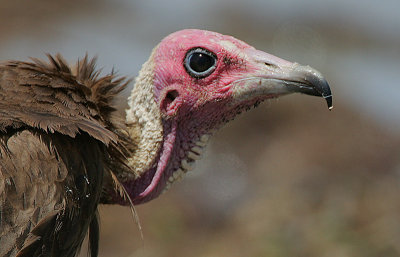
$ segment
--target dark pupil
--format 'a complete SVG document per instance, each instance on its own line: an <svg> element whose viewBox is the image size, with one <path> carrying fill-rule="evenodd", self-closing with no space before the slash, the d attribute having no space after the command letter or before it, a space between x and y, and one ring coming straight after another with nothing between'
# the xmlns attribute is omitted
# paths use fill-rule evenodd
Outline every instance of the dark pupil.
<svg viewBox="0 0 400 257"><path fill-rule="evenodd" d="M214 65L214 59L210 56L206 54L202 53L193 53L190 58L189 63L190 67L196 72L203 72L207 70L212 66Z"/></svg>

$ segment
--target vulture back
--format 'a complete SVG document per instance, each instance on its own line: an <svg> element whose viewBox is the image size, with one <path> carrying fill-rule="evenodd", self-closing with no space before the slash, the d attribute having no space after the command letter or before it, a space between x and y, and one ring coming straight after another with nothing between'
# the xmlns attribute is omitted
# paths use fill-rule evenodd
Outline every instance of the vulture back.
<svg viewBox="0 0 400 257"><path fill-rule="evenodd" d="M61 56L53 57L49 55L49 64L33 58L33 62L7 62L0 66L0 256L32 257L37 256L75 256L78 251L87 232L90 234L90 251L93 257L97 255L98 247L98 225L96 213L102 190L103 176L110 171L110 166L117 162L123 162L123 147L115 131L112 102L114 98L127 84L123 78L116 79L113 74L101 77L95 70L95 59L90 60L86 57L77 63L75 72L68 66Z"/></svg>

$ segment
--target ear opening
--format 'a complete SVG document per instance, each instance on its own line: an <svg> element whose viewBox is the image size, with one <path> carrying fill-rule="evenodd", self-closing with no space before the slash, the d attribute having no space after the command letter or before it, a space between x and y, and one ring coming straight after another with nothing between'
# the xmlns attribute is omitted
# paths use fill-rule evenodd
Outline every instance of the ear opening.
<svg viewBox="0 0 400 257"><path fill-rule="evenodd" d="M166 93L161 106L162 106L162 110L168 114L169 115L173 114L176 110L179 105L180 104L174 103L177 97L178 99L179 93L177 90L173 89L171 89Z"/></svg>
<svg viewBox="0 0 400 257"><path fill-rule="evenodd" d="M169 91L166 95L166 101L169 101L167 102L172 103L179 94L177 90L173 90Z"/></svg>

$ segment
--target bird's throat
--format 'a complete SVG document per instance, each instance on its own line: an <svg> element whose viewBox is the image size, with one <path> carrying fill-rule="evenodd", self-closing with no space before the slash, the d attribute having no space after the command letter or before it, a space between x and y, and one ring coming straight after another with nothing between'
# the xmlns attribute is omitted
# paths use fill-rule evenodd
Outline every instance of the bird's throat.
<svg viewBox="0 0 400 257"><path fill-rule="evenodd" d="M195 135L191 138L178 133L183 129L178 128L178 123L174 120L163 121L164 135L163 142L153 166L148 170L143 173L140 177L133 180L128 180L124 182L124 186L134 204L138 204L150 201L169 189L172 184L182 179L187 172L193 169L195 161L201 158L203 149L207 144L210 134Z"/></svg>

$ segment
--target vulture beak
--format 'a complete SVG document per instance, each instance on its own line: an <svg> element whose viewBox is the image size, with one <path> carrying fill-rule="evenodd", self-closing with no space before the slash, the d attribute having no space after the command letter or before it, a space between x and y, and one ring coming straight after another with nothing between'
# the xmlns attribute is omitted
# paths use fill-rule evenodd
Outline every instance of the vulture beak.
<svg viewBox="0 0 400 257"><path fill-rule="evenodd" d="M251 64L256 72L244 78L235 81L234 94L240 101L251 98L255 97L269 96L273 97L293 93L301 93L316 96L321 96L326 100L329 110L333 109L331 91L329 85L322 75L321 73L309 66L304 66L297 63L293 63L253 48L246 50L247 57L251 60Z"/></svg>

